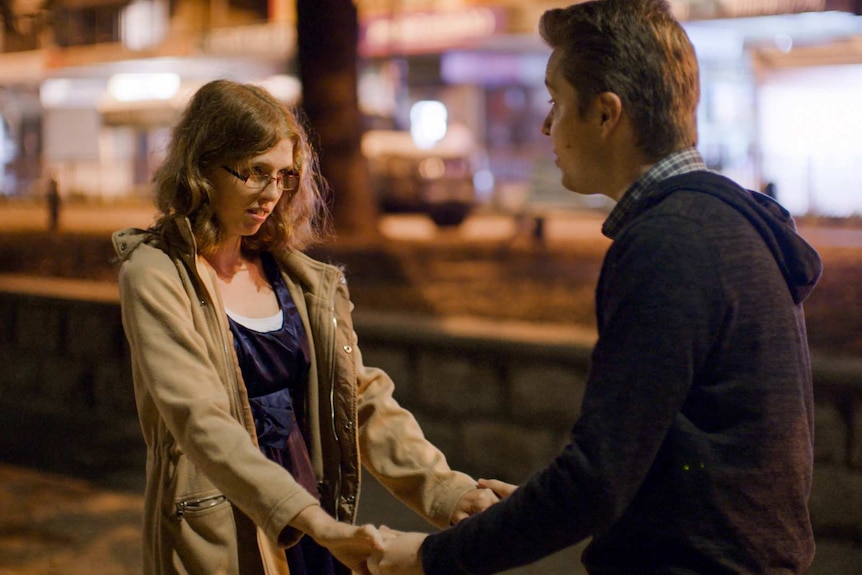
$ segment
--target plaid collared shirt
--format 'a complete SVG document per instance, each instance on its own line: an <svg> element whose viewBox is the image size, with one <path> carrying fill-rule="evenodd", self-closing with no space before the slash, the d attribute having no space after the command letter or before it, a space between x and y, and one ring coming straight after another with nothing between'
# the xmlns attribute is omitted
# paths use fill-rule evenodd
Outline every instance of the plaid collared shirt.
<svg viewBox="0 0 862 575"><path fill-rule="evenodd" d="M694 147L685 150L673 153L660 160L646 172L628 189L609 215L602 227L602 233L612 240L627 222L636 205L642 200L650 195L651 190L654 185L670 177L698 170L706 170L707 168L699 152Z"/></svg>

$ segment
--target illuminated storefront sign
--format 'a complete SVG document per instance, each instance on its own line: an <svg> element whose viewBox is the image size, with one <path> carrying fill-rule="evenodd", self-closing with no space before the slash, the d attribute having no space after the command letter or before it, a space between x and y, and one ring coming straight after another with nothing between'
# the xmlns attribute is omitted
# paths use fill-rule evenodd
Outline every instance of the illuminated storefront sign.
<svg viewBox="0 0 862 575"><path fill-rule="evenodd" d="M860 8L858 0L673 0L672 4L674 11L678 18L685 20L733 18L813 12L838 11L858 13Z"/></svg>
<svg viewBox="0 0 862 575"><path fill-rule="evenodd" d="M246 56L250 55L290 57L295 52L296 44L296 37L295 28L287 23L273 22L273 23L217 28L211 30L203 36L202 49L209 54L224 56L239 55Z"/></svg>
<svg viewBox="0 0 862 575"><path fill-rule="evenodd" d="M365 56L376 56L396 53L405 54L428 53L455 46L460 46L488 38L503 30L503 20L501 11L485 7L476 7L468 9L427 12L410 12L398 13L388 17L374 17L362 22L360 34L360 52Z"/></svg>

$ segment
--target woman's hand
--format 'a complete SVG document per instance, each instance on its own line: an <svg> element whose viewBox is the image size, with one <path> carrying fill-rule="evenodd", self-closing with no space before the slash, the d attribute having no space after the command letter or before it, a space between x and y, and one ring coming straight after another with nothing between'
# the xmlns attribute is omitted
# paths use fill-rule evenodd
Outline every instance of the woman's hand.
<svg viewBox="0 0 862 575"><path fill-rule="evenodd" d="M329 515L318 506L306 507L291 523L291 526L304 532L322 546L329 550L336 559L356 573L369 575L368 567L366 562L373 553L383 551L383 541L380 533L373 525L353 525L337 521Z"/></svg>

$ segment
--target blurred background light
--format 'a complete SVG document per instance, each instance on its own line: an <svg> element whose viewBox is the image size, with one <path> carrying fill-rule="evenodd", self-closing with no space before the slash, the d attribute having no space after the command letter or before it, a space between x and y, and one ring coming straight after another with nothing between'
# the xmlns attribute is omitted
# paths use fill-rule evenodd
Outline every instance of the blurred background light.
<svg viewBox="0 0 862 575"><path fill-rule="evenodd" d="M425 179L431 180L440 178L444 176L446 171L445 165L442 159L438 157L429 157L431 158L426 158L421 161L418 168L419 174Z"/></svg>
<svg viewBox="0 0 862 575"><path fill-rule="evenodd" d="M123 45L131 50L143 50L157 45L166 37L169 26L168 8L166 2L157 0L134 0L123 9L120 18L121 38Z"/></svg>
<svg viewBox="0 0 862 575"><path fill-rule="evenodd" d="M169 100L176 94L180 87L180 78L178 74L170 73L119 73L110 77L108 81L108 91L113 98L121 102L127 102L149 100Z"/></svg>
<svg viewBox="0 0 862 575"><path fill-rule="evenodd" d="M298 78L287 75L280 74L267 77L263 80L255 83L265 89L281 101L287 103L291 104L296 102L300 99L302 87Z"/></svg>
<svg viewBox="0 0 862 575"><path fill-rule="evenodd" d="M92 108L104 92L105 81L95 78L48 78L41 83L39 91L40 104L46 109L57 108Z"/></svg>
<svg viewBox="0 0 862 575"><path fill-rule="evenodd" d="M430 100L421 100L413 104L410 110L410 133L417 147L425 149L432 147L446 135L448 116L447 108L442 102Z"/></svg>

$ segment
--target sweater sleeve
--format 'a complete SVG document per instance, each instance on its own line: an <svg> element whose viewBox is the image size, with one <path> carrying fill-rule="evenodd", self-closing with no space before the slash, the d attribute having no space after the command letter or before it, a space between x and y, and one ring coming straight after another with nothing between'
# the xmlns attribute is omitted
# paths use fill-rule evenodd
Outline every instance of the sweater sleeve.
<svg viewBox="0 0 862 575"><path fill-rule="evenodd" d="M495 573L535 561L583 539L605 533L626 510L642 484L690 388L694 373L704 362L709 350L712 328L720 318L721 287L710 248L693 223L676 217L641 221L615 240L605 259L597 293L599 332L580 416L572 430L570 442L548 466L536 473L509 498L448 530L428 536L422 547L423 566L427 575Z"/></svg>

